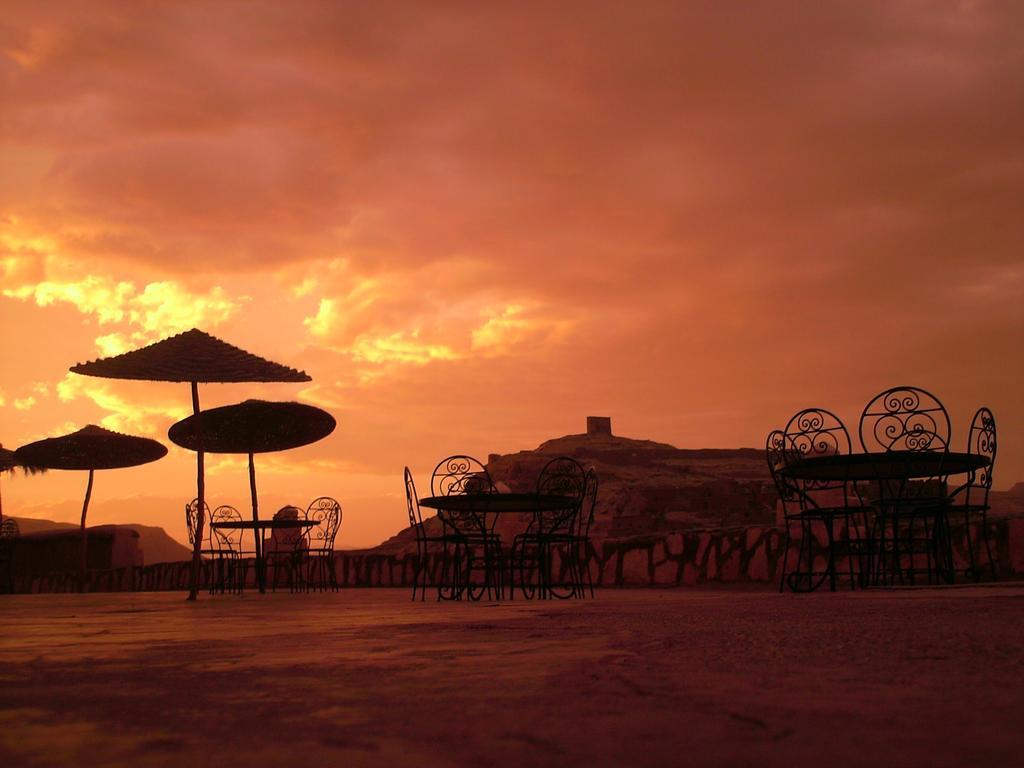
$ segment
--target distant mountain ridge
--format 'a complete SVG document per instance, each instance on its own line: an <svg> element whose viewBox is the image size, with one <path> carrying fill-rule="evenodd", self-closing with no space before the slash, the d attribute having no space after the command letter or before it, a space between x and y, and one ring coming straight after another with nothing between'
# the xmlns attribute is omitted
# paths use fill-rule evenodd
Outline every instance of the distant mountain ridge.
<svg viewBox="0 0 1024 768"><path fill-rule="evenodd" d="M144 565L150 565L163 562L179 562L191 559L192 551L170 537L162 527L136 524L117 524L117 528L123 528L135 531L139 537L139 547L142 551ZM27 536L35 534L65 531L71 532L79 530L79 526L72 523L57 522L52 520L5 515L5 519L9 518L17 521L20 535ZM86 527L89 529L112 527L108 525Z"/></svg>

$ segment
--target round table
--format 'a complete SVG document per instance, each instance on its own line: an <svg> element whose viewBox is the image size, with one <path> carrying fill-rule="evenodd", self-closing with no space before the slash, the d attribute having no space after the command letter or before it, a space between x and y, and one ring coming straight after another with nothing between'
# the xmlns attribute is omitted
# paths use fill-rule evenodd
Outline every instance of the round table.
<svg viewBox="0 0 1024 768"><path fill-rule="evenodd" d="M502 570L503 557L493 533L493 528L498 516L506 514L530 514L535 515L546 512L555 512L579 507L581 499L563 495L531 493L470 493L426 497L419 500L420 506L437 509L444 524L463 536L479 536L484 546L485 584L479 594L496 587L500 596L504 593ZM448 597L454 597L462 591L454 587ZM473 588L466 579L471 599L479 599L473 597ZM487 524L487 515L493 515L491 525ZM465 526L461 531L458 522L465 522ZM472 570L472 556L468 568ZM495 565L498 572L494 573Z"/></svg>
<svg viewBox="0 0 1024 768"><path fill-rule="evenodd" d="M227 529L253 529L257 528L264 529L268 528L273 529L284 529L293 528L312 527L319 525L319 521L312 520L292 519L272 519L255 521L249 520L217 521L210 524L212 528Z"/></svg>
<svg viewBox="0 0 1024 768"><path fill-rule="evenodd" d="M791 458L780 471L791 477L802 480L817 481L859 481L917 479L969 473L989 465L990 461L987 457L963 452L946 452L891 451L884 453L862 453Z"/></svg>
<svg viewBox="0 0 1024 768"><path fill-rule="evenodd" d="M953 581L953 559L948 520L945 511L943 498L907 498L905 491L913 480L943 479L951 475L968 474L990 465L989 457L961 452L890 451L882 453L867 453L790 458L781 469L782 473L798 480L813 482L877 482L877 499L871 502L879 510L871 537L877 557L873 575L876 582L897 577L902 578L900 529L909 516L912 531L915 516L923 510L934 517L931 533L936 575L949 584ZM914 569L911 559L912 579Z"/></svg>
<svg viewBox="0 0 1024 768"><path fill-rule="evenodd" d="M531 513L562 510L579 505L579 499L570 496L530 493L470 493L447 496L430 496L419 500L420 506L459 513L466 512L492 514L517 513Z"/></svg>

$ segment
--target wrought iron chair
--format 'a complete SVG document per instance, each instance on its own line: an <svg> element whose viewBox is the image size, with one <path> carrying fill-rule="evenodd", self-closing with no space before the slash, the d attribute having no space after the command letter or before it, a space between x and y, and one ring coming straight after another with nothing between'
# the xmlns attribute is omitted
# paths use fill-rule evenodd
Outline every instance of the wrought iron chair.
<svg viewBox="0 0 1024 768"><path fill-rule="evenodd" d="M515 537L510 558L513 569L512 592L515 588L514 575L517 571L520 578L519 588L525 597L556 598L563 599L582 595L583 576L578 571L579 560L573 554L579 529L578 524L581 508L587 489L587 474L576 460L569 457L557 457L548 462L542 469L537 482L537 494L568 496L573 500L567 508L550 511L537 511L526 532ZM568 577L568 584L555 578L556 552L561 569Z"/></svg>
<svg viewBox="0 0 1024 768"><path fill-rule="evenodd" d="M782 582L795 592L813 591L827 581L830 591L835 591L837 580L837 560L845 557L850 587L855 588L868 570L866 562L869 556L869 508L862 503L855 484L845 480L804 480L779 471L779 459L785 469L795 461L819 456L842 455L851 453L851 441L846 427L834 413L822 408L808 408L800 411L791 418L783 431L781 451L777 431L769 434L769 464L785 509L786 535ZM801 537L795 570L787 571L788 554L792 539L793 523L800 525ZM825 563L821 571L815 568L815 527L825 532Z"/></svg>
<svg viewBox="0 0 1024 768"><path fill-rule="evenodd" d="M969 561L968 576L976 580L980 580L980 572L975 555L975 547L971 537L972 517L979 523L978 529L986 550L989 568L993 581L997 578L996 565L991 546L988 525L989 495L992 485L997 446L996 421L990 409L982 406L975 413L968 436L967 453L988 458L989 464L969 474L966 482L950 493L948 506L944 510L947 515L962 515L964 522Z"/></svg>
<svg viewBox="0 0 1024 768"><path fill-rule="evenodd" d="M214 569L214 561L219 555L219 551L211 547L207 544L206 548L200 548L203 578L209 587L211 595L215 592L217 586ZM195 547L196 535L198 523L198 497L185 504L186 525L190 547ZM204 500L203 511L204 525L207 543L210 541L210 529L211 516L209 506Z"/></svg>
<svg viewBox="0 0 1024 768"><path fill-rule="evenodd" d="M444 526L444 551L441 580L438 593L439 599L460 599L463 595L472 600L480 599L485 593L491 598L502 596L504 591L503 573L504 562L500 535L492 531L494 521L487 522L486 513L470 507L461 510L439 509L438 515ZM476 495L496 493L496 489L485 466L475 458L465 455L453 455L442 460L434 469L431 479L432 496L467 496L471 499ZM481 574L481 580L474 579L475 574Z"/></svg>
<svg viewBox="0 0 1024 768"><path fill-rule="evenodd" d="M15 560L18 540L20 536L20 530L17 521L11 518L5 518L0 526L0 571L3 575L3 580L0 584L0 592L14 593L15 589Z"/></svg>
<svg viewBox="0 0 1024 768"><path fill-rule="evenodd" d="M585 590L589 592L591 599L595 596L592 576L590 566L592 555L592 546L589 536L589 532L594 520L598 486L598 478L594 468L590 466L585 475L585 487L584 496L577 520L575 533L571 536L569 553L574 559L575 574L579 577L578 590L579 596L585 597Z"/></svg>
<svg viewBox="0 0 1024 768"><path fill-rule="evenodd" d="M342 509L338 501L330 497L319 497L310 504L306 512L306 520L317 521L317 526L309 528L307 533L308 547L306 554L308 561L307 588L325 591L329 587L334 591L339 590L335 566L335 557L334 542L342 521Z"/></svg>
<svg viewBox="0 0 1024 768"><path fill-rule="evenodd" d="M425 599L425 594L430 578L429 568L430 564L430 544L437 544L445 545L449 543L457 544L462 542L449 542L447 536L428 536L423 522L414 480L409 467L404 468L404 480L410 526L414 533L416 540L416 558L414 565L412 599L415 600L418 590L421 601Z"/></svg>
<svg viewBox="0 0 1024 768"><path fill-rule="evenodd" d="M879 509L876 538L878 552L876 578L889 583L906 578L912 583L923 573L931 584L939 577L948 582L952 580L952 558L946 509L948 505L947 477L941 460L934 474L928 477L909 478L910 473L879 472L878 481L879 497L871 502ZM863 410L859 426L859 438L865 453L890 454L896 452L948 454L951 429L948 413L938 398L926 390L909 385L889 389L874 397ZM918 556L924 556L924 568L918 566Z"/></svg>
<svg viewBox="0 0 1024 768"><path fill-rule="evenodd" d="M222 594L226 591L241 593L244 586L245 576L244 561L242 557L242 529L221 529L212 527L215 522L242 522L241 514L231 505L221 505L214 509L208 521L208 531L209 551L212 557L212 569L213 577L210 588L211 593L218 591Z"/></svg>
<svg viewBox="0 0 1024 768"><path fill-rule="evenodd" d="M783 552L784 554L779 586L779 592L783 592L785 588L791 539L790 521L798 518L800 510L798 499L799 495L798 489L786 473L786 459L785 454L786 446L785 431L778 429L773 429L766 438L766 457L769 471L783 507L783 515L786 531ZM802 550L797 559L802 556Z"/></svg>
<svg viewBox="0 0 1024 768"><path fill-rule="evenodd" d="M273 529L273 535L264 541L264 558L267 568L273 567L272 591L276 591L282 571L286 574L289 590L294 592L305 588L303 576L303 562L308 544L306 532L302 527L284 527ZM278 510L274 515L274 519L304 519L304 511L297 507L289 505Z"/></svg>

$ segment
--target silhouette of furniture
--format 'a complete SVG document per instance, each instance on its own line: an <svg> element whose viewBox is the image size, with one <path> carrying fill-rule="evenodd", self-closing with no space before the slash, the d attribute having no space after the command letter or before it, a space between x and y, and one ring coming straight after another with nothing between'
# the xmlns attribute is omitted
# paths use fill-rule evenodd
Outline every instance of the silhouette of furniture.
<svg viewBox="0 0 1024 768"><path fill-rule="evenodd" d="M420 506L413 477L409 467L404 468L404 481L410 525L416 539L416 557L414 564L412 599L415 600L418 591L422 602L425 598L425 592L430 580L429 565L431 551L433 545L440 545L442 553L448 544L456 545L461 541L451 541L447 535L433 536L429 535L423 522ZM440 586L439 582L432 586ZM439 591L438 599L442 598Z"/></svg>
<svg viewBox="0 0 1024 768"><path fill-rule="evenodd" d="M595 468L591 467L586 472L586 488L584 497L577 520L577 525L569 540L568 556L574 559L575 572L580 578L578 589L578 596L585 597L585 589L594 598L594 588L590 565L593 549L589 536L589 532L594 520L598 487L598 480Z"/></svg>
<svg viewBox="0 0 1024 768"><path fill-rule="evenodd" d="M873 502L879 509L878 557L876 561L879 578L892 583L896 581L915 583L917 575L924 575L931 584L936 578L948 582L953 578L952 553L948 533L948 519L943 507L948 503L947 488L948 470L940 460L929 475L907 476L877 476L878 496ZM949 453L951 426L948 414L940 401L928 391L915 386L900 386L885 390L871 399L862 412L858 431L863 452L872 454L910 453L943 457ZM918 556L924 557L924 568L918 566Z"/></svg>
<svg viewBox="0 0 1024 768"><path fill-rule="evenodd" d="M198 426L200 415L198 384L212 382L308 382L312 379L305 373L259 357L194 328L188 331L129 352L72 366L71 372L83 375L120 379L180 382L190 382L193 416ZM200 439L197 444L197 497L202 502L196 507L203 512L197 523L198 530L203 531L208 509L205 499L205 469L204 454L208 449ZM199 585L201 558L201 542L197 541L193 553L189 600L196 600Z"/></svg>
<svg viewBox="0 0 1024 768"><path fill-rule="evenodd" d="M932 564L938 562L946 571L938 575L947 581L952 579L950 545L945 519L950 506L945 503L917 506L903 512L899 505L901 498L888 496L915 481L932 479L939 475L956 475L973 473L990 465L989 458L980 455L956 452L938 453L923 453L915 451L892 451L882 454L863 453L792 458L783 466L783 475L791 481L858 483L876 488L878 492L878 518L872 527L872 552L877 559L872 577L874 583L889 583L910 572L899 558L912 557L906 537L916 534L898 523L918 523L929 518L943 520L937 525L933 523L924 533Z"/></svg>
<svg viewBox="0 0 1024 768"><path fill-rule="evenodd" d="M989 463L968 471L966 481L950 493L945 511L948 516L962 516L965 527L969 564L968 575L975 580L981 579L971 534L972 520L980 519L979 528L986 552L990 571L993 581L997 578L995 562L992 552L988 527L989 493L991 489L997 448L996 421L990 409L983 407L976 411L968 436L967 453L980 459L987 458Z"/></svg>
<svg viewBox="0 0 1024 768"><path fill-rule="evenodd" d="M496 492L490 494L424 497L419 500L420 506L438 510L453 542L462 545L463 549L458 554L475 561L468 563L462 560L454 565L462 565L457 575L461 575L462 581L453 584L446 581L440 589L455 591L441 595L443 600L448 597L461 597L461 592L469 592L470 599L478 599L490 584L497 584L502 577L497 573L488 574L484 584L466 582L468 576L478 564L481 554L464 545L463 530L472 535L480 530L492 528L499 517L506 515L529 515L535 518L538 514L556 512L578 505L577 499L561 495L545 495L534 493L516 493ZM502 597L504 593L492 588L492 594Z"/></svg>
<svg viewBox="0 0 1024 768"><path fill-rule="evenodd" d="M314 520L307 520L301 516L301 510L295 509L300 513L297 517L250 520L236 520L211 523L211 527L220 530L229 530L233 529L250 530L261 539L266 531L280 531L284 534L276 538L277 544L273 551L267 551L265 541L256 557L256 571L261 575L259 581L265 585L267 566L271 565L275 567L273 587L276 591L279 573L282 569L287 575L289 588L293 591L305 586L305 581L301 573L301 548L306 539L304 530L319 524Z"/></svg>
<svg viewBox="0 0 1024 768"><path fill-rule="evenodd" d="M538 476L537 498L564 497L563 505L555 508L537 509L526 531L514 538L510 559L512 567L510 574L511 596L515 591L515 573L519 574L519 589L526 598L568 598L582 595L583 577L577 557L580 511L587 492L588 474L579 463L570 457L556 457L545 465ZM569 575L568 584L559 582L554 571L556 562L560 562L563 571Z"/></svg>
<svg viewBox="0 0 1024 768"><path fill-rule="evenodd" d="M222 594L226 591L241 593L244 587L246 572L244 555L251 554L242 551L242 528L217 527L216 523L231 522L240 522L242 518L238 510L229 505L221 505L216 508L210 517L209 535L210 551L213 555L212 578L210 589L211 593L218 591Z"/></svg>
<svg viewBox="0 0 1024 768"><path fill-rule="evenodd" d="M780 591L787 586L794 592L812 592L827 581L830 591L835 591L837 582L837 561L845 557L850 587L855 588L869 569L869 507L865 506L857 492L857 487L844 476L809 478L786 472L795 463L821 458L837 459L850 455L852 441L840 418L824 408L808 408L800 411L790 419L784 430L775 430L769 434L766 447L769 468L783 504L786 532ZM815 568L815 529L825 532L825 564L821 570ZM801 530L796 563L792 571L788 566L794 524Z"/></svg>
<svg viewBox="0 0 1024 768"><path fill-rule="evenodd" d="M457 454L445 458L437 464L431 475L431 491L433 496L453 500L436 507L443 526L443 545L442 573L438 589L438 599L460 599L464 596L472 600L479 600L485 593L492 598L501 598L503 591L503 554L501 536L493 531L493 516L489 526L486 511L479 509L487 497L497 492L485 466L476 458L462 454Z"/></svg>
<svg viewBox="0 0 1024 768"><path fill-rule="evenodd" d="M316 499L308 506L305 515L307 521L317 523L307 530L308 548L304 551L307 561L306 584L309 589L325 590L329 587L335 592L339 588L334 564L335 558L334 542L342 521L342 509L338 501L331 497L322 496Z"/></svg>
<svg viewBox="0 0 1024 768"><path fill-rule="evenodd" d="M196 413L172 425L168 432L169 438L178 445L197 452L243 454L248 456L249 479L253 522L259 523L259 511L254 454L287 450L310 444L324 438L334 430L337 421L324 410L303 403L248 400L241 403L211 409ZM257 579L260 592L265 592L265 572L257 570ZM263 543L258 537L255 543L257 561L262 563L261 550Z"/></svg>
<svg viewBox="0 0 1024 768"><path fill-rule="evenodd" d="M210 546L209 541L213 534L211 529L207 525L206 536L207 544L205 549L201 545L198 549L203 559L201 560L202 570L200 581L206 581L212 595L215 591L215 583L214 564L213 560L220 556L220 549ZM199 505L197 497L185 505L186 527L190 546L195 547L199 522L198 509ZM208 504L203 502L203 519L208 522L211 516Z"/></svg>
<svg viewBox="0 0 1024 768"><path fill-rule="evenodd" d="M15 460L21 465L49 469L88 472L80 522L80 543L79 571L80 589L85 590L87 581L88 553L88 538L86 522L96 471L133 467L159 460L167 454L167 448L157 441L148 438L123 434L90 424L72 433L44 439L22 446L15 451Z"/></svg>

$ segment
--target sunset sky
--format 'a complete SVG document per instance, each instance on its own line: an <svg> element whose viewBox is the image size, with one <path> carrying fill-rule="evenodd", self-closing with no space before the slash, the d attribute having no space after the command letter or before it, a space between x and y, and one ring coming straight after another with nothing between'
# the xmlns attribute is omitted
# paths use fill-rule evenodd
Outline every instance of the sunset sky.
<svg viewBox="0 0 1024 768"><path fill-rule="evenodd" d="M308 3L0 3L0 443L9 448L93 424L167 441L167 427L190 412L188 386L87 378L68 373L69 365L134 348L193 327L313 376L306 385L206 385L200 389L204 408L252 397L301 400L330 410L339 428L319 445L256 459L266 509L332 494L345 507L339 547L374 545L404 525L403 465L426 487L433 464L449 453L510 453L583 428L586 415L611 415L616 433L692 447L763 446L764 434L804 406L828 406L854 429L863 404L888 385L915 384L930 389L948 405L959 449L976 406L989 405L999 421L998 489L1024 479L1024 3L886 2L873 3L543 3L475 4ZM89 521L155 524L184 540L183 504L194 496L194 455L172 446L168 458L147 467L98 473ZM40 477L2 476L4 513L77 522L86 476L54 471ZM244 457L220 457L210 463L207 495L212 503L248 504Z"/></svg>

